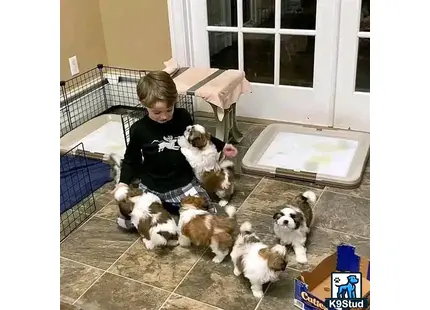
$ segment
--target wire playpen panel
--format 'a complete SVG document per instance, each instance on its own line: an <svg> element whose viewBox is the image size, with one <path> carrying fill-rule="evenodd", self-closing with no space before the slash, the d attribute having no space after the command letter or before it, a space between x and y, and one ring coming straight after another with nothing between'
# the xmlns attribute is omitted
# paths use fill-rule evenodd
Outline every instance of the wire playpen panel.
<svg viewBox="0 0 430 310"><path fill-rule="evenodd" d="M105 66L100 64L94 68L72 78L66 81L60 81L60 138L87 122L103 114L121 114L121 118L124 138L127 146L129 139L129 130L133 123L145 116L147 112L138 99L136 89L139 79L147 74L150 70L138 70ZM67 209L62 202L60 217L60 235L62 240L88 218L95 210L95 203L93 193L105 178L91 165L100 165L105 164L102 160L91 157L92 152L83 150L85 146L81 143L76 146L61 155L62 167L60 178L64 177L64 172L80 159L82 166L77 171L76 182L65 182L60 194L64 201L66 194L77 199L69 198L68 203ZM194 122L194 98L190 95L179 95L176 107L186 108ZM80 188L79 183L89 179L91 182L90 193L81 201L75 197L81 197L83 192ZM87 170L83 163L87 164ZM106 168L100 167L100 171Z"/></svg>
<svg viewBox="0 0 430 310"><path fill-rule="evenodd" d="M96 206L94 197L89 165L88 159L86 156L84 147L82 142L64 154L60 154L60 241L66 237L96 211Z"/></svg>

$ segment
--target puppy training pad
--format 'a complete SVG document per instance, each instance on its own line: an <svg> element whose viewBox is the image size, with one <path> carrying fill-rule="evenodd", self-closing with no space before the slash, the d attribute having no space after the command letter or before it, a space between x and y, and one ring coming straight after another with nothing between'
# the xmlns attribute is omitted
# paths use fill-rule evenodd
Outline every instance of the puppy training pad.
<svg viewBox="0 0 430 310"><path fill-rule="evenodd" d="M69 132L60 139L60 149L64 151L64 152L74 147L80 143L83 143L85 147L87 157L97 159L107 159L108 155L112 153L116 153L122 158L125 152L126 147L124 139L124 130L120 115L112 114L103 114L88 121Z"/></svg>
<svg viewBox="0 0 430 310"><path fill-rule="evenodd" d="M358 187L361 181L370 148L370 134L366 133L343 130L317 128L306 126L286 124L271 124L265 128L246 153L242 161L242 168L244 172L262 175L294 179L313 182L318 184L349 188Z"/></svg>

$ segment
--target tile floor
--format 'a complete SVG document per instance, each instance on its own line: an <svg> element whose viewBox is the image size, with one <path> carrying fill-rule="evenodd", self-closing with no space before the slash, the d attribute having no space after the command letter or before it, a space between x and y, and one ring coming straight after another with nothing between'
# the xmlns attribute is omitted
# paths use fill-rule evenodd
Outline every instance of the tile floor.
<svg viewBox="0 0 430 310"><path fill-rule="evenodd" d="M266 287L265 296L261 299L253 298L248 282L240 277L235 277L232 272L233 268L229 259L218 265L211 262L212 254L204 249L186 249L179 247L148 252L139 240L137 234L121 231L116 225L117 207L109 194L112 184L107 184L95 193L97 211L81 226L61 242L61 309L95 309L99 310L122 309L168 309L211 310L215 309L248 310L296 309L293 305L293 280L301 270L310 269L335 250L337 243L348 242L356 245L358 254L370 256L370 168L368 164L361 186L354 190L343 190L329 187L317 186L309 183L291 182L242 174L238 164L237 189L232 203L240 207L238 214L238 221L250 220L260 236L270 244L276 242L272 230L272 215L278 205L282 204L295 194L311 188L317 193L319 199L314 208L316 216L315 223L308 248L309 266L303 266L296 264L291 252L291 260L285 273L279 281ZM237 163L265 126L257 124L239 123L241 129L245 134L245 138L238 146L239 152ZM199 118L200 122L214 130L213 122Z"/></svg>

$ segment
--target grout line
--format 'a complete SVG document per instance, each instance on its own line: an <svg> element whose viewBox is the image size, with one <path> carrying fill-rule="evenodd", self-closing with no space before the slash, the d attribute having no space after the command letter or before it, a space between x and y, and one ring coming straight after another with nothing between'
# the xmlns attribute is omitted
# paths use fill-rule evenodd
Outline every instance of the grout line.
<svg viewBox="0 0 430 310"><path fill-rule="evenodd" d="M188 271L175 288L158 309L158 310L162 309L162 308L167 302L170 298L175 292L177 289L183 282L189 274L201 259L209 248L208 246L203 252L202 254L196 261L193 265Z"/></svg>
<svg viewBox="0 0 430 310"><path fill-rule="evenodd" d="M168 293L171 293L171 291L153 285L145 282L142 282L138 280L131 278L118 274L112 272L108 270L107 269L106 273L123 278L127 280L129 280L143 285L151 287L156 289L161 290Z"/></svg>
<svg viewBox="0 0 430 310"><path fill-rule="evenodd" d="M252 213L259 215L267 216L268 217L272 218L272 215L267 214L256 211L248 210L245 209L241 212L243 213L247 212Z"/></svg>
<svg viewBox="0 0 430 310"><path fill-rule="evenodd" d="M101 277L107 273L107 270L108 270L121 259L126 252L135 244L139 241L140 238L138 238L116 259L106 271L104 271L102 275L101 275L85 290L73 303L74 306L78 300L95 284Z"/></svg>
<svg viewBox="0 0 430 310"><path fill-rule="evenodd" d="M96 212L94 212L94 214L90 216L87 220L78 226L73 232L69 233L69 235L64 238L60 243L60 245L66 241L71 235L80 229L87 223L92 219L93 219L98 212L98 211ZM109 204L113 201L115 200L113 198L112 200L108 202L105 206L102 207L99 211L108 205Z"/></svg>
<svg viewBox="0 0 430 310"><path fill-rule="evenodd" d="M346 193L338 192L337 192L333 190L327 189L327 192L338 194L350 197L363 199L366 200L370 201L370 198L363 197L356 195Z"/></svg>
<svg viewBox="0 0 430 310"><path fill-rule="evenodd" d="M112 272L108 270L106 270L96 267L90 265L71 259L64 257L63 258L60 254L60 258L85 266L91 268L104 272L129 280L136 282L140 284L146 285L152 287L166 292L171 293L171 291L158 287L148 283L144 282L118 274ZM109 267L110 268L113 266Z"/></svg>
<svg viewBox="0 0 430 310"><path fill-rule="evenodd" d="M256 189L265 178L266 177L262 177L261 179L256 185L253 189L245 199L240 206L236 211L236 215L239 211L249 198L254 192Z"/></svg>
<svg viewBox="0 0 430 310"><path fill-rule="evenodd" d="M96 214L95 216L94 214L94 217L98 217L97 218L106 220L111 221L116 223L117 222L113 219L101 216L100 216Z"/></svg>
<svg viewBox="0 0 430 310"><path fill-rule="evenodd" d="M179 294L175 293L170 294L173 296L174 295L184 298L185 298L192 301L206 305L211 307L212 308L219 310L225 310L223 309L218 307L201 301Z"/></svg>
<svg viewBox="0 0 430 310"><path fill-rule="evenodd" d="M263 293L263 297L261 297L256 306L254 309L254 310L258 310L257 309L260 305L266 294L271 286L273 282L270 282ZM251 293L252 295L252 292Z"/></svg>
<svg viewBox="0 0 430 310"><path fill-rule="evenodd" d="M101 271L105 272L106 270L93 266L89 265L85 263L80 262L66 257L64 257L60 255L60 258L66 260L82 265L87 267L95 269Z"/></svg>
<svg viewBox="0 0 430 310"><path fill-rule="evenodd" d="M321 199L321 198L326 190L326 187L324 187L320 195L315 203L312 208L313 213L316 208L318 204Z"/></svg>
<svg viewBox="0 0 430 310"><path fill-rule="evenodd" d="M370 237L367 237L359 235L349 233L333 229L319 226L318 227L317 225L313 227L316 228L333 232L340 233L345 235L352 236L358 238L369 240L370 240Z"/></svg>

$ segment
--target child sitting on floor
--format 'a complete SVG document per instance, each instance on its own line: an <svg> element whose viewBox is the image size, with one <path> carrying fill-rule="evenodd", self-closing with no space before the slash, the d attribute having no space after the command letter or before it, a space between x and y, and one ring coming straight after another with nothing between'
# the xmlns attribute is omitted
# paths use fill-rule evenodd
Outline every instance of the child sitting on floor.
<svg viewBox="0 0 430 310"><path fill-rule="evenodd" d="M163 71L152 71L140 79L137 86L137 93L139 100L148 111L148 115L137 121L130 127L130 139L124 155L119 181L112 193L122 186L128 186L134 179L139 178L141 182L138 188L157 195L162 201L167 211L178 215L180 200L188 195L193 195L197 194L205 198L208 204L213 207L208 194L201 186L195 177L192 168L180 151L177 141L178 137L182 136L187 126L193 124L192 119L187 110L175 107L178 95L175 83L169 74ZM233 145L225 143L214 137L210 137L219 152L223 151L228 158L237 156L237 150ZM117 221L118 225L127 229L133 228L128 218L120 216Z"/></svg>

